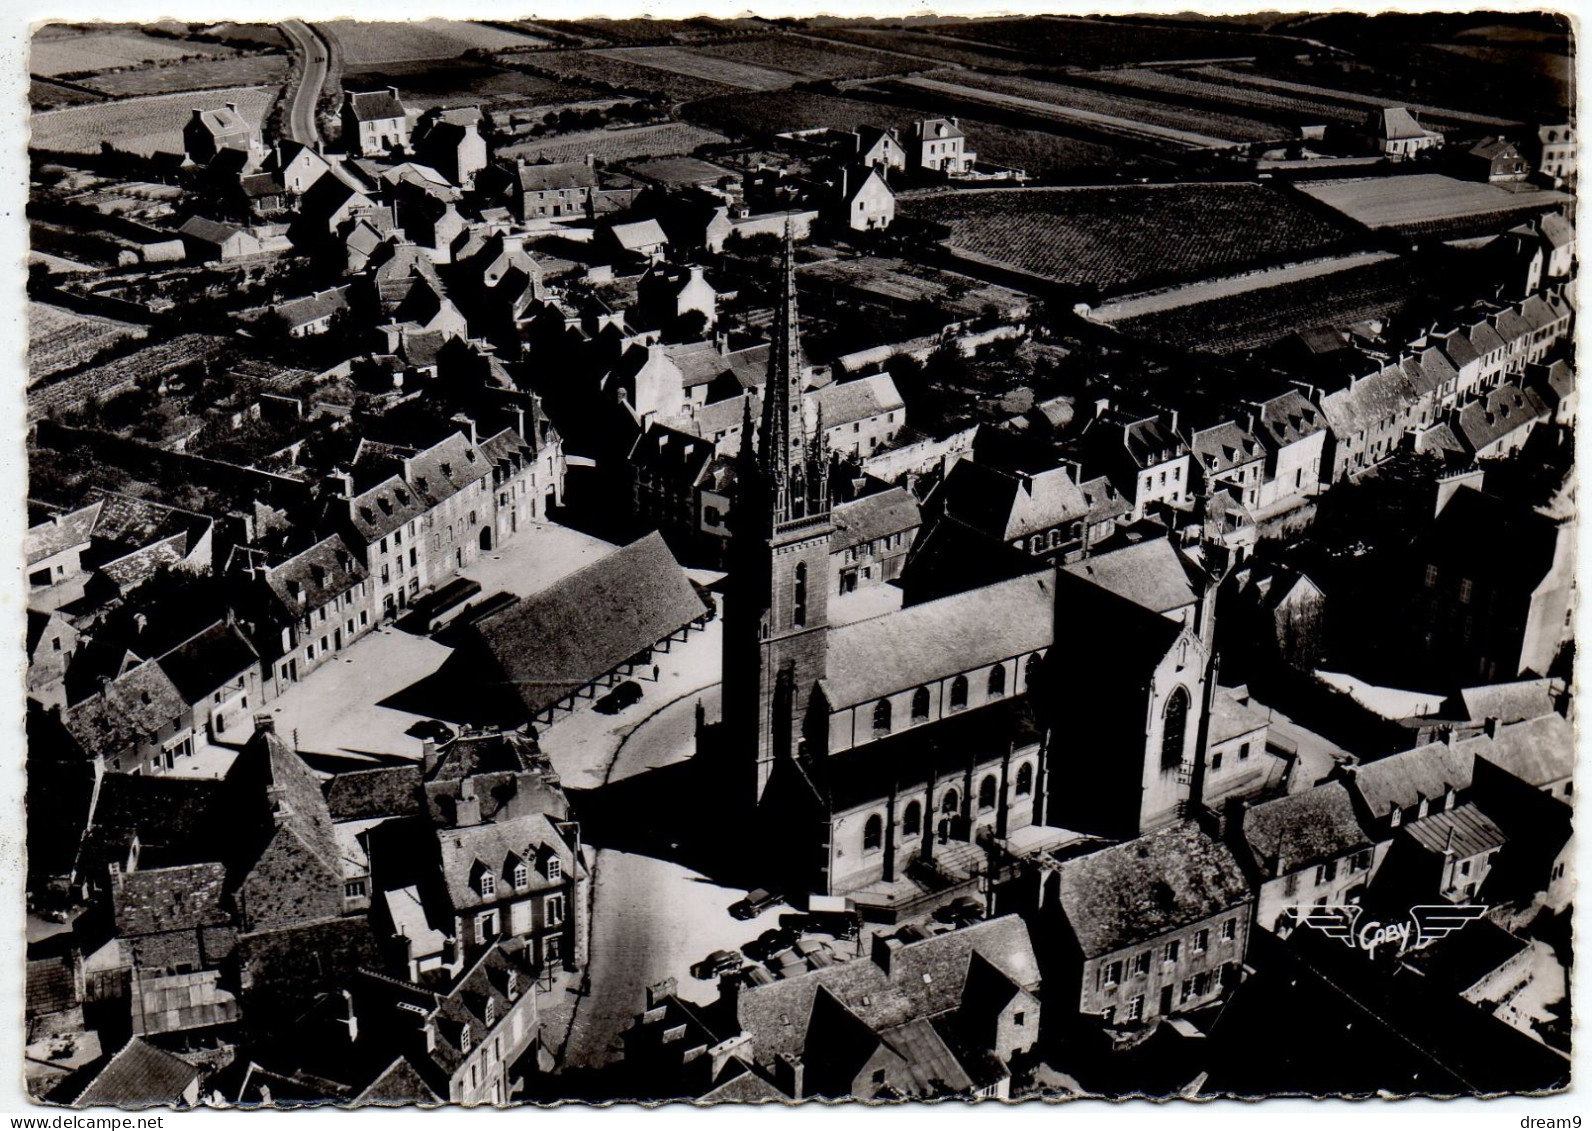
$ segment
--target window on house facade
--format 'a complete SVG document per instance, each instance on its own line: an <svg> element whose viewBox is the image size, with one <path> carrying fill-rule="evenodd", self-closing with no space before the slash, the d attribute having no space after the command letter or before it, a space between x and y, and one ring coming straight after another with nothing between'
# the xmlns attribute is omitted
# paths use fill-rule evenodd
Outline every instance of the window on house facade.
<svg viewBox="0 0 1592 1131"><path fill-rule="evenodd" d="M1317 867L1315 878L1315 882L1318 886L1324 883L1332 882L1336 877L1336 861L1330 861Z"/></svg>
<svg viewBox="0 0 1592 1131"><path fill-rule="evenodd" d="M1133 974L1136 976L1147 976L1151 967L1151 951L1143 951L1136 955L1133 961Z"/></svg>
<svg viewBox="0 0 1592 1131"><path fill-rule="evenodd" d="M1164 945L1162 957L1164 963L1171 964L1177 962L1180 954L1180 940L1173 940L1168 942Z"/></svg>
<svg viewBox="0 0 1592 1131"><path fill-rule="evenodd" d="M951 788L942 798L941 809L942 815L955 815L959 812L960 804L960 797L957 790Z"/></svg>
<svg viewBox="0 0 1592 1131"><path fill-rule="evenodd" d="M877 851L882 847L883 831L883 822L879 814L869 815L865 823L863 832L862 845L864 851Z"/></svg>
<svg viewBox="0 0 1592 1131"><path fill-rule="evenodd" d="M1219 771L1221 768L1223 757L1222 752L1217 752L1212 755L1210 768L1212 772Z"/></svg>
<svg viewBox="0 0 1592 1131"><path fill-rule="evenodd" d="M1027 659L1024 666L1024 684L1025 690L1032 690L1039 671L1042 658L1039 653L1033 653Z"/></svg>
<svg viewBox="0 0 1592 1131"><path fill-rule="evenodd" d="M543 955L545 964L552 964L562 960L562 935L549 935L543 941Z"/></svg>
<svg viewBox="0 0 1592 1131"><path fill-rule="evenodd" d="M1234 941L1236 934L1236 919L1227 919L1221 926L1221 931L1220 935L1221 941L1225 943Z"/></svg>
<svg viewBox="0 0 1592 1131"><path fill-rule="evenodd" d="M559 882L562 877L562 870L561 861L556 856L549 856L545 868L545 874L547 879L552 882Z"/></svg>
<svg viewBox="0 0 1592 1131"><path fill-rule="evenodd" d="M1248 759L1250 754L1251 743L1245 742L1239 747L1238 758L1241 762Z"/></svg>
<svg viewBox="0 0 1592 1131"><path fill-rule="evenodd" d="M527 864L523 861L518 863L514 866L513 873L513 884L515 888L523 888L529 885L529 869Z"/></svg>
<svg viewBox="0 0 1592 1131"><path fill-rule="evenodd" d="M1120 961L1112 961L1100 966L1100 988L1108 988L1117 986L1121 982L1122 970L1122 965Z"/></svg>
<svg viewBox="0 0 1592 1131"><path fill-rule="evenodd" d="M566 913L566 900L563 894L548 896L544 901L544 923L548 925L560 924L564 921Z"/></svg>
<svg viewBox="0 0 1592 1131"><path fill-rule="evenodd" d="M489 869L483 869L478 877L477 888L480 895L485 899L495 895L496 882L495 877Z"/></svg>
<svg viewBox="0 0 1592 1131"><path fill-rule="evenodd" d="M1127 1019L1130 1021L1137 1021L1142 1019L1144 1014L1144 1004L1145 998L1141 995L1137 995L1129 1001L1127 1008Z"/></svg>
<svg viewBox="0 0 1592 1131"><path fill-rule="evenodd" d="M1208 929L1202 928L1195 932L1191 943L1192 951L1197 954L1205 952L1208 947L1209 937L1209 933Z"/></svg>
<svg viewBox="0 0 1592 1131"><path fill-rule="evenodd" d="M345 898L353 899L365 896L366 892L366 882L363 880L353 880L345 883Z"/></svg>

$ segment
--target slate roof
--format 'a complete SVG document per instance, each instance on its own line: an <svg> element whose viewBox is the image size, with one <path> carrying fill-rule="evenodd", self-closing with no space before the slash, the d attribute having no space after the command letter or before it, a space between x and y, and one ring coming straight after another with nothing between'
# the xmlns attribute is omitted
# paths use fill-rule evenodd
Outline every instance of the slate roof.
<svg viewBox="0 0 1592 1131"><path fill-rule="evenodd" d="M98 504L98 513L92 534L95 543L104 543L109 549L105 552L96 544L94 557L104 560L166 540L174 540L183 554L187 554L214 522L207 516L128 495L95 489L88 493L88 502Z"/></svg>
<svg viewBox="0 0 1592 1131"><path fill-rule="evenodd" d="M1221 474L1264 458L1266 452L1255 436L1240 424L1230 421L1219 425L1194 431L1190 439L1190 450L1207 474Z"/></svg>
<svg viewBox="0 0 1592 1131"><path fill-rule="evenodd" d="M583 160L543 164L526 164L517 166L515 172L520 188L527 192L596 187L597 181L594 169Z"/></svg>
<svg viewBox="0 0 1592 1131"><path fill-rule="evenodd" d="M836 553L897 533L915 530L921 524L921 513L916 498L904 488L894 488L836 505L830 514L835 528L830 540L830 553Z"/></svg>
<svg viewBox="0 0 1592 1131"><path fill-rule="evenodd" d="M223 685L258 666L260 657L235 624L221 620L158 658L157 662L188 704L199 704Z"/></svg>
<svg viewBox="0 0 1592 1131"><path fill-rule="evenodd" d="M1423 798L1429 800L1444 797L1449 787L1460 793L1470 788L1473 770L1473 755L1442 743L1433 743L1355 767L1351 781L1353 789L1360 795L1372 815L1379 818L1387 816L1391 807L1407 810L1415 808Z"/></svg>
<svg viewBox="0 0 1592 1131"><path fill-rule="evenodd" d="M1087 959L1153 939L1242 905L1251 897L1247 884L1229 848L1205 834L1194 822L1181 822L1136 839L1059 863L1060 904Z"/></svg>
<svg viewBox="0 0 1592 1131"><path fill-rule="evenodd" d="M1321 407L1327 422L1337 436L1347 439L1362 431L1369 432L1391 422L1418 399L1413 383L1400 365L1388 365L1370 375L1354 380L1348 388L1338 390L1323 397Z"/></svg>
<svg viewBox="0 0 1592 1131"><path fill-rule="evenodd" d="M1431 132L1420 126L1409 110L1403 107L1385 107L1378 110L1371 111L1367 118L1366 128L1376 136L1388 140L1399 140L1416 139L1431 136Z"/></svg>
<svg viewBox="0 0 1592 1131"><path fill-rule="evenodd" d="M1505 725L1538 718L1555 712L1560 686L1558 681L1547 679L1532 679L1465 688L1459 694L1467 718L1478 723L1493 717Z"/></svg>
<svg viewBox="0 0 1592 1131"><path fill-rule="evenodd" d="M1289 446L1324 430L1320 412L1304 395L1295 389L1261 402L1255 433L1262 442L1273 449Z"/></svg>
<svg viewBox="0 0 1592 1131"><path fill-rule="evenodd" d="M759 1061L769 1062L783 1052L800 1057L805 1049L806 1027L821 989L826 990L875 1032L956 1008L962 998L974 953L978 953L1024 988L1037 988L1041 979L1038 962L1027 927L1017 915L1007 915L891 949L889 975L874 960L860 959L814 970L764 985L740 989L734 1006L741 1030L752 1036Z"/></svg>
<svg viewBox="0 0 1592 1131"><path fill-rule="evenodd" d="M1199 595L1189 569L1168 539L1156 538L1102 553L1062 566L1064 570L1159 614L1178 613L1197 602Z"/></svg>
<svg viewBox="0 0 1592 1131"><path fill-rule="evenodd" d="M354 117L360 121L380 121L405 118L405 110L399 98L391 90L382 90L367 92L348 92L348 98Z"/></svg>
<svg viewBox="0 0 1592 1131"><path fill-rule="evenodd" d="M1439 338L1442 350L1457 370L1479 361L1481 356L1473 346L1467 333L1462 330L1455 330Z"/></svg>
<svg viewBox="0 0 1592 1131"><path fill-rule="evenodd" d="M247 136L252 133L252 129L248 123L239 113L227 106L204 110L189 119L199 121L207 132L217 137L240 134Z"/></svg>
<svg viewBox="0 0 1592 1131"><path fill-rule="evenodd" d="M44 522L29 527L25 535L25 559L29 566L64 551L87 546L90 542L94 528L97 524L103 503L96 501L77 509L59 514Z"/></svg>
<svg viewBox="0 0 1592 1131"><path fill-rule="evenodd" d="M1576 755L1574 726L1563 715L1549 713L1533 719L1499 726L1493 738L1483 734L1456 744L1463 752L1485 759L1530 785L1538 788L1570 778L1575 771Z"/></svg>
<svg viewBox="0 0 1592 1131"><path fill-rule="evenodd" d="M1573 226L1567 218L1559 213L1550 213L1540 218L1539 227L1543 237L1554 248L1572 246L1576 240Z"/></svg>
<svg viewBox="0 0 1592 1131"><path fill-rule="evenodd" d="M1459 410L1454 426L1469 449L1478 452L1515 432L1549 416L1551 411L1539 395L1531 389L1506 382L1491 390L1481 399L1469 402Z"/></svg>
<svg viewBox="0 0 1592 1131"><path fill-rule="evenodd" d="M155 661L144 661L107 683L100 693L66 709L62 717L63 724L89 756L111 757L135 746L165 728L188 710L188 703L181 692Z"/></svg>
<svg viewBox="0 0 1592 1131"><path fill-rule="evenodd" d="M648 247L667 243L668 239L662 228L655 219L613 225L611 229L613 237L620 247L627 251L635 252Z"/></svg>
<svg viewBox="0 0 1592 1131"><path fill-rule="evenodd" d="M891 411L900 411L905 406L892 377L887 372L859 379L831 384L808 394L815 398L822 415L823 426L826 430L857 422Z"/></svg>
<svg viewBox="0 0 1592 1131"><path fill-rule="evenodd" d="M1509 840L1495 823L1473 804L1468 804L1419 820L1404 827L1404 833L1427 851L1442 855L1450 852L1458 858L1472 857L1501 846Z"/></svg>
<svg viewBox="0 0 1592 1131"><path fill-rule="evenodd" d="M503 672L509 685L533 714L550 706L696 619L706 611L700 598L658 532L653 532L471 626Z"/></svg>
<svg viewBox="0 0 1592 1131"><path fill-rule="evenodd" d="M300 327L311 324L334 314L348 311L347 286L330 288L310 295L285 301L277 306L275 311L290 327Z"/></svg>
<svg viewBox="0 0 1592 1131"><path fill-rule="evenodd" d="M1055 589L1047 571L963 592L829 630L828 661L822 688L831 709L837 710L876 699L1015 656L1048 649L1054 640Z"/></svg>
<svg viewBox="0 0 1592 1131"><path fill-rule="evenodd" d="M1340 782L1328 782L1313 788L1249 807L1242 815L1242 837L1264 877L1274 878L1337 859L1371 847L1371 841L1359 822L1349 790Z"/></svg>
<svg viewBox="0 0 1592 1131"><path fill-rule="evenodd" d="M1208 743L1216 744L1251 733L1267 726L1269 722L1268 715L1239 700L1232 689L1218 686L1214 699L1208 730Z"/></svg>
<svg viewBox="0 0 1592 1131"><path fill-rule="evenodd" d="M405 460L405 479L434 507L472 486L490 472L490 468L466 435L457 432Z"/></svg>
<svg viewBox="0 0 1592 1131"><path fill-rule="evenodd" d="M414 764L353 771L335 775L321 784L330 816L336 821L359 820L382 817L414 815L419 812L420 768Z"/></svg>
<svg viewBox="0 0 1592 1131"><path fill-rule="evenodd" d="M75 1107L105 1106L126 1109L137 1109L181 1103L184 1094L202 1075L200 1069L135 1035L102 1068L73 1102Z"/></svg>
<svg viewBox="0 0 1592 1131"><path fill-rule="evenodd" d="M499 896L483 898L473 881L479 864L494 873L498 893L508 893L514 863L524 862L531 867L531 888L547 888L550 884L538 873L539 862L550 856L558 858L565 876L578 876L582 865L552 819L545 813L531 813L512 818L457 828L436 829L444 887L455 913L498 902Z"/></svg>
<svg viewBox="0 0 1592 1131"><path fill-rule="evenodd" d="M399 476L388 477L373 487L356 495L348 501L350 517L356 533L368 544L373 543L426 513L428 506Z"/></svg>
<svg viewBox="0 0 1592 1131"><path fill-rule="evenodd" d="M28 1019L66 1012L79 1004L80 973L77 958L69 954L27 960L25 976L25 1010Z"/></svg>
<svg viewBox="0 0 1592 1131"><path fill-rule="evenodd" d="M1064 465L1033 474L1016 474L965 458L954 463L937 492L937 502L943 513L960 523L991 538L1009 542L1042 531L1067 524L1086 515L1089 504L1073 478L1073 469Z"/></svg>
<svg viewBox="0 0 1592 1131"><path fill-rule="evenodd" d="M1505 930L1489 919L1482 918L1436 943L1401 957L1402 964L1413 967L1429 978L1457 993L1463 993L1527 950L1530 944Z"/></svg>
<svg viewBox="0 0 1592 1131"><path fill-rule="evenodd" d="M300 756L272 730L257 730L238 754L223 779L241 828L258 827L268 842L278 827L289 827L332 875L339 875L341 854L320 782ZM256 861L250 853L259 849L244 834L230 847L244 868L252 868Z"/></svg>
<svg viewBox="0 0 1592 1131"><path fill-rule="evenodd" d="M217 862L119 872L113 877L111 896L112 911L118 938L129 939L172 931L189 930L226 923L229 917L221 902L225 891L226 875L224 867Z"/></svg>
<svg viewBox="0 0 1592 1131"><path fill-rule="evenodd" d="M183 235L203 242L220 245L244 230L239 227L222 223L200 216L193 216L186 220L177 230Z"/></svg>
<svg viewBox="0 0 1592 1131"><path fill-rule="evenodd" d="M340 535L332 535L264 573L264 582L290 616L296 619L306 611L320 608L353 588L368 577L366 567L350 552Z"/></svg>
<svg viewBox="0 0 1592 1131"><path fill-rule="evenodd" d="M211 779L195 779L145 775L107 774L101 781L82 851L85 866L100 866L119 857L123 866L130 837L135 834L142 846L141 861L148 868L157 860L166 863L189 863L218 860L220 848L210 834L225 811L225 793L222 783Z"/></svg>

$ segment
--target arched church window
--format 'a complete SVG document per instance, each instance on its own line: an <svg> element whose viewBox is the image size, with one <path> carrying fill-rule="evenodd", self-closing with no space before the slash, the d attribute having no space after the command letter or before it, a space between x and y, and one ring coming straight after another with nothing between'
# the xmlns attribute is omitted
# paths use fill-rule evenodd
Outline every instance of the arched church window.
<svg viewBox="0 0 1592 1131"><path fill-rule="evenodd" d="M922 821L922 810L918 801L911 801L906 808L903 819L903 830L906 835L913 836L921 833Z"/></svg>
<svg viewBox="0 0 1592 1131"><path fill-rule="evenodd" d="M941 808L942 814L953 815L958 814L960 807L960 798L957 790L953 788L947 791L942 799Z"/></svg>
<svg viewBox="0 0 1592 1131"><path fill-rule="evenodd" d="M997 782L994 774L985 776L980 783L978 797L978 803L980 811L987 811L995 808L997 797Z"/></svg>
<svg viewBox="0 0 1592 1131"><path fill-rule="evenodd" d="M1033 765L1029 763L1024 763L1019 767L1016 778L1016 792L1018 796L1027 796L1032 793L1034 777Z"/></svg>
<svg viewBox="0 0 1592 1131"><path fill-rule="evenodd" d="M991 698L1004 696L1006 688L1006 672L1003 665L997 665L991 669L988 679L988 694Z"/></svg>
<svg viewBox="0 0 1592 1131"><path fill-rule="evenodd" d="M954 711L966 708L968 697L968 682L965 676L959 675L952 681L950 693L950 709Z"/></svg>
<svg viewBox="0 0 1592 1131"><path fill-rule="evenodd" d="M892 704L887 698L876 702L873 713L873 726L875 733L888 734L892 728Z"/></svg>
<svg viewBox="0 0 1592 1131"><path fill-rule="evenodd" d="M879 815L875 814L869 816L865 824L863 835L863 851L877 851L882 846L883 822Z"/></svg>
<svg viewBox="0 0 1592 1131"><path fill-rule="evenodd" d="M1189 693L1179 685L1168 699L1164 712L1161 758L1162 770L1171 769L1182 764L1189 707Z"/></svg>
<svg viewBox="0 0 1592 1131"><path fill-rule="evenodd" d="M929 718L931 697L927 687L919 687L913 694L911 712L912 722L918 722L925 721Z"/></svg>
<svg viewBox="0 0 1592 1131"><path fill-rule="evenodd" d="M1026 659L1024 671L1024 685L1026 690L1032 690L1036 678L1039 672L1042 658L1039 653L1033 653Z"/></svg>

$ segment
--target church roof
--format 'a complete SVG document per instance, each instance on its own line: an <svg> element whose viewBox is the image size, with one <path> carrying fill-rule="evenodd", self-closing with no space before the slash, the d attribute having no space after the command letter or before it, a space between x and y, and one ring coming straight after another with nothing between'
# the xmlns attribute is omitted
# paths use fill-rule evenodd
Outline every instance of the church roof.
<svg viewBox="0 0 1592 1131"><path fill-rule="evenodd" d="M1103 553L1063 566L1067 572L1087 580L1156 613L1166 614L1181 611L1199 599L1188 569L1168 539L1157 538Z"/></svg>
<svg viewBox="0 0 1592 1131"><path fill-rule="evenodd" d="M1054 638L1054 585L1047 573L1037 573L912 606L830 630L828 637L828 662L822 689L832 709L840 709L934 682L1008 658L1049 648Z"/></svg>

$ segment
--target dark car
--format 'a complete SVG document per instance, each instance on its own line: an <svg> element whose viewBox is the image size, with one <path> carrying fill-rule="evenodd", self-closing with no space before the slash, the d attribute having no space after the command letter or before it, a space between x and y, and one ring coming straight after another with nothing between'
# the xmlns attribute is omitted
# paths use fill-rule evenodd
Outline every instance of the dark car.
<svg viewBox="0 0 1592 1131"><path fill-rule="evenodd" d="M411 736L424 740L431 740L441 745L452 741L455 736L453 729L438 720L422 720L409 728L407 732Z"/></svg>
<svg viewBox="0 0 1592 1131"><path fill-rule="evenodd" d="M783 897L765 889L755 889L750 891L740 900L731 906L730 912L737 920L748 920L754 918L769 908L781 902Z"/></svg>
<svg viewBox="0 0 1592 1131"><path fill-rule="evenodd" d="M639 701L643 694L641 686L637 682L627 680L621 683L611 691L596 702L595 708L598 712L611 715L616 714Z"/></svg>
<svg viewBox="0 0 1592 1131"><path fill-rule="evenodd" d="M781 925L805 934L819 934L842 940L854 940L861 934L861 917L854 911L819 911L781 917Z"/></svg>
<svg viewBox="0 0 1592 1131"><path fill-rule="evenodd" d="M932 916L936 920L956 926L965 926L984 919L984 906L978 899L968 896L963 896L936 910Z"/></svg>
<svg viewBox="0 0 1592 1131"><path fill-rule="evenodd" d="M741 950L748 958L756 962L766 962L795 946L799 942L800 936L798 932L783 928L767 930L756 940L745 945Z"/></svg>
<svg viewBox="0 0 1592 1131"><path fill-rule="evenodd" d="M711 953L704 959L692 967L691 972L698 979L707 980L723 974L737 972L745 963L740 955L727 951L720 950Z"/></svg>

